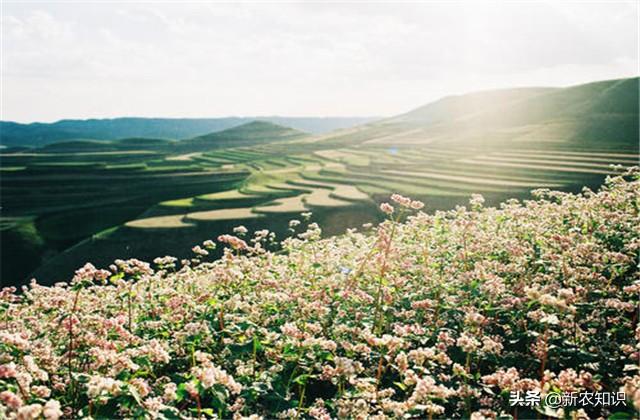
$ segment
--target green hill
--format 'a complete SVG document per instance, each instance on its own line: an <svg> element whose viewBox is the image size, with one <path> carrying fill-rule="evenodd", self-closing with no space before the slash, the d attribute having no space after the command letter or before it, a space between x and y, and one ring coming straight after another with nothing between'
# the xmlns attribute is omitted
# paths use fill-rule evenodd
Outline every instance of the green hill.
<svg viewBox="0 0 640 420"><path fill-rule="evenodd" d="M190 138L208 133L227 129L253 121L259 117L192 118L143 118L128 117L124 118L75 120L63 120L52 123L33 123L25 124L8 121L0 121L0 145L11 146L25 146L36 147L60 141L80 138L104 140L112 140L131 137L174 139L181 139ZM337 129L354 126L372 121L376 119L372 117L288 117L268 116L260 119L314 133L325 133Z"/></svg>
<svg viewBox="0 0 640 420"><path fill-rule="evenodd" d="M212 232L226 232L240 221L248 227L286 233L288 219L310 210L325 228L325 235L340 233L347 228L378 220L377 205L395 192L425 201L427 213L466 204L471 194L482 194L489 206L511 198L529 199L534 188L552 188L570 192L599 187L607 176L617 173L612 164L627 167L638 164L638 78L634 78L562 88L521 88L481 92L448 97L393 118L316 136L267 121L254 121L218 132L179 141L137 137L114 141L70 141L32 150L6 149L0 152L0 191L2 199L2 237L11 243L1 249L0 277L8 284L18 284L34 276L46 284L62 279L87 260L106 265L117 258L132 257L149 259L168 254L185 257L184 250Z"/></svg>
<svg viewBox="0 0 640 420"><path fill-rule="evenodd" d="M49 144L42 147L39 151L50 153L80 152L95 151L101 151L114 150L116 147L112 142L108 141L81 139L70 139L67 140Z"/></svg>
<svg viewBox="0 0 640 420"><path fill-rule="evenodd" d="M249 146L281 141L298 139L307 136L307 133L291 128L265 121L253 121L248 123L222 131L212 133L202 136L180 142L179 147L182 149L206 149L224 147L234 147Z"/></svg>
<svg viewBox="0 0 640 420"><path fill-rule="evenodd" d="M552 143L566 147L616 149L620 147L632 151L638 151L638 126L639 122L638 95L638 78L597 82L565 88L523 88L491 91L448 97L393 118L370 124L353 135L342 137L346 144L353 143L370 142L397 146L404 143L449 146L453 144L488 147L492 145L501 147L505 142L514 145L536 145Z"/></svg>
<svg viewBox="0 0 640 420"><path fill-rule="evenodd" d="M493 91L487 91L446 97L439 100L385 121L389 122L425 124L433 124L451 121L462 118L467 118L472 115L484 113L491 109L507 106L521 100L528 99L536 96L555 91L555 88L517 88L512 89Z"/></svg>

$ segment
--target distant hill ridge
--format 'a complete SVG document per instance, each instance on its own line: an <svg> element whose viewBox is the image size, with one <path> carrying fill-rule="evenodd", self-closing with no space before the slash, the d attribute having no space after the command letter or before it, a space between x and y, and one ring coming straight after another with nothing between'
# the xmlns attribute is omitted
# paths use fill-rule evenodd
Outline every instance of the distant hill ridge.
<svg viewBox="0 0 640 420"><path fill-rule="evenodd" d="M188 139L178 142L178 149L197 150L205 146L225 147L250 145L301 137L305 133L316 134L347 127L352 133L340 131L319 136L314 141L363 142L394 145L411 144L446 144L471 142L478 147L495 142L550 142L572 147L593 147L605 141L632 150L638 150L639 107L638 103L639 79L635 78L601 81L564 88L532 87L493 90L446 97L397 116L375 121L371 118L299 118L271 117L258 119L242 118L204 119L168 119L120 118L109 120L66 120L51 124L22 124L0 121L0 144L11 147L40 146L63 140L97 140L154 138L158 146L175 144L173 140ZM115 146L112 142L110 147L124 148L125 142Z"/></svg>
<svg viewBox="0 0 640 420"><path fill-rule="evenodd" d="M237 147L257 145L278 141L292 140L310 135L302 131L265 121L254 121L228 129L181 141L175 145L184 151L207 150L213 147L217 148L224 147Z"/></svg>
<svg viewBox="0 0 640 420"><path fill-rule="evenodd" d="M325 133L336 129L345 128L373 121L377 117L283 117L273 116L266 117L191 118L145 118L129 117L109 119L63 120L52 123L35 123L25 124L8 121L0 121L0 145L9 146L40 146L64 140L78 139L109 140L136 137L145 137L177 140L195 137L241 125L256 120L267 121L315 134Z"/></svg>
<svg viewBox="0 0 640 420"><path fill-rule="evenodd" d="M417 144L448 145L465 143L479 147L503 142L516 143L536 142L555 143L569 148L602 146L602 142L608 142L608 147L615 144L633 151L638 149L639 115L639 77L602 81L563 88L521 88L487 91L447 97L397 116L371 123L359 130L355 141L390 145Z"/></svg>
<svg viewBox="0 0 640 420"><path fill-rule="evenodd" d="M240 140L257 138L261 139L284 138L293 138L303 136L307 134L303 131L266 121L261 121L257 120L242 125L196 137L186 141L215 141L219 139L236 139Z"/></svg>

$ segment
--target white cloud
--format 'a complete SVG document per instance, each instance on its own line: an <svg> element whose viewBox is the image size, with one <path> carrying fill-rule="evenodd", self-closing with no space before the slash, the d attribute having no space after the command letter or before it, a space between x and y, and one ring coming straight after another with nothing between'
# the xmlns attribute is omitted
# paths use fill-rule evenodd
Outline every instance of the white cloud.
<svg viewBox="0 0 640 420"><path fill-rule="evenodd" d="M488 88L521 85L564 85L637 74L638 50L638 3L569 3L549 2L487 3L467 2L463 3L353 3L335 4L306 3L172 4L126 3L110 4L88 3L5 4L2 19L2 118L26 121L128 115L155 116L290 115L392 115L452 93Z"/></svg>

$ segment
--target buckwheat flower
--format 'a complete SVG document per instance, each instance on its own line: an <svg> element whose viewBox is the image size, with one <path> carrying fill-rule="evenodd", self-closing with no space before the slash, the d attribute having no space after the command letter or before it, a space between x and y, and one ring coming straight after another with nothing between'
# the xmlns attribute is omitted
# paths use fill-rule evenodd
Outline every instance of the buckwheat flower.
<svg viewBox="0 0 640 420"><path fill-rule="evenodd" d="M238 250L243 250L248 248L248 247L245 241L235 236L224 234L225 235L221 235L217 238L219 242L226 243L231 246L231 248Z"/></svg>
<svg viewBox="0 0 640 420"><path fill-rule="evenodd" d="M193 382L190 381L185 384L185 389L189 395L193 398L199 394L198 390L196 386Z"/></svg>
<svg viewBox="0 0 640 420"><path fill-rule="evenodd" d="M135 378L130 381L129 380L129 385L135 388L139 395L144 398L145 397L151 392L151 388L147 382L147 381L141 378Z"/></svg>
<svg viewBox="0 0 640 420"><path fill-rule="evenodd" d="M226 371L215 366L212 366L204 369L196 369L196 376L200 381L204 388L210 388L215 384L220 384L226 387L231 393L236 394L240 393L242 390L242 386L235 381L233 377L226 372Z"/></svg>
<svg viewBox="0 0 640 420"><path fill-rule="evenodd" d="M542 323L553 325L556 325L560 323L559 319L558 318L555 314L550 314L540 319L541 324Z"/></svg>
<svg viewBox="0 0 640 420"><path fill-rule="evenodd" d="M1 392L0 393L0 401L5 405L11 409L16 410L22 406L23 402L21 398L17 395L10 391L6 390Z"/></svg>
<svg viewBox="0 0 640 420"><path fill-rule="evenodd" d="M45 405L42 413L46 420L58 420L63 416L63 412L61 410L61 406L59 402L55 400L49 400Z"/></svg>
<svg viewBox="0 0 640 420"><path fill-rule="evenodd" d="M280 327L280 329L285 336L295 338L301 340L305 338L305 334L293 323L286 323Z"/></svg>
<svg viewBox="0 0 640 420"><path fill-rule="evenodd" d="M38 367L33 357L28 355L23 357L23 362L28 371L36 380L43 381L47 381L49 378L48 373Z"/></svg>
<svg viewBox="0 0 640 420"><path fill-rule="evenodd" d="M174 382L169 382L164 386L163 393L163 398L165 402L169 403L177 399L177 386Z"/></svg>
<svg viewBox="0 0 640 420"><path fill-rule="evenodd" d="M624 385L620 388L620 392L624 392L628 400L630 400L636 409L640 409L640 375L636 375L632 377L625 378Z"/></svg>
<svg viewBox="0 0 640 420"><path fill-rule="evenodd" d="M313 418L317 420L331 420L331 416L325 407L324 401L321 399L316 399L316 400L309 410L308 415Z"/></svg>
<svg viewBox="0 0 640 420"><path fill-rule="evenodd" d="M636 294L640 293L640 282L637 282L637 280L634 284L627 286L626 285L623 289L625 293Z"/></svg>
<svg viewBox="0 0 640 420"><path fill-rule="evenodd" d="M455 339L450 335L448 331L443 331L438 332L438 341L444 348L445 349L451 346L455 343Z"/></svg>
<svg viewBox="0 0 640 420"><path fill-rule="evenodd" d="M396 356L395 360L396 366L397 364L398 369L401 373L406 371L408 368L408 359L406 353L402 352L401 352Z"/></svg>
<svg viewBox="0 0 640 420"><path fill-rule="evenodd" d="M265 238L269 235L270 231L266 229L262 229L262 230L255 231L254 235L256 239L261 240Z"/></svg>
<svg viewBox="0 0 640 420"><path fill-rule="evenodd" d="M499 342L490 337L483 337L482 342L483 348L482 346L482 351L486 353L495 354L500 354L503 348L503 345Z"/></svg>
<svg viewBox="0 0 640 420"><path fill-rule="evenodd" d="M29 348L30 344L26 337L18 333L0 332L0 341L6 345L14 347L19 350L25 351Z"/></svg>
<svg viewBox="0 0 640 420"><path fill-rule="evenodd" d="M207 249L212 250L216 248L216 244L211 240L210 239L203 242L203 246Z"/></svg>
<svg viewBox="0 0 640 420"><path fill-rule="evenodd" d="M467 375L467 371L465 367L457 363L454 363L452 369L454 375L461 376L465 376Z"/></svg>
<svg viewBox="0 0 640 420"><path fill-rule="evenodd" d="M402 206L407 208L411 206L411 199L407 197L405 197L399 194L392 194L391 196L391 200Z"/></svg>
<svg viewBox="0 0 640 420"><path fill-rule="evenodd" d="M23 406L18 409L17 415L17 419L22 420L37 419L42 413L43 409L41 404L32 404Z"/></svg>
<svg viewBox="0 0 640 420"><path fill-rule="evenodd" d="M136 275L140 276L145 275L149 275L153 274L153 271L148 263L139 260L135 258L130 258L132 259L124 260L118 259L114 261L116 268L113 272L122 272L128 275Z"/></svg>
<svg viewBox="0 0 640 420"><path fill-rule="evenodd" d="M388 215L390 215L394 212L394 208L390 204L385 202L385 203L380 204L380 210L384 213Z"/></svg>
<svg viewBox="0 0 640 420"><path fill-rule="evenodd" d="M481 378L484 383L488 385L497 386L503 390L509 390L513 388L520 378L520 376L516 368L511 367L505 371L503 368L490 375L486 375Z"/></svg>
<svg viewBox="0 0 640 420"><path fill-rule="evenodd" d="M86 263L83 267L75 271L74 279L72 279L72 283L76 283L85 280L94 280L103 281L108 278L112 273L106 270L101 270L97 269L94 265L90 263Z"/></svg>
<svg viewBox="0 0 640 420"><path fill-rule="evenodd" d="M289 226L290 228L294 228L301 224L302 223L298 220L297 220L294 219L289 221Z"/></svg>
<svg viewBox="0 0 640 420"><path fill-rule="evenodd" d="M485 200L483 196L479 194L472 194L470 199L469 202L472 208L478 208L482 207L485 202Z"/></svg>
<svg viewBox="0 0 640 420"><path fill-rule="evenodd" d="M148 410L153 413L155 413L154 417L158 416L159 412L166 407L163 403L162 399L159 397L152 397L145 399L143 402L144 407Z"/></svg>
<svg viewBox="0 0 640 420"><path fill-rule="evenodd" d="M68 316L61 322L61 326L67 331L72 331L74 326L78 325L80 322L78 318L74 315L70 315L72 316Z"/></svg>
<svg viewBox="0 0 640 420"><path fill-rule="evenodd" d="M430 348L420 348L414 349L409 351L408 355L409 359L413 361L416 365L421 366L426 362L424 361L434 358L436 353L434 349Z"/></svg>
<svg viewBox="0 0 640 420"><path fill-rule="evenodd" d="M248 231L248 230L245 226L241 225L233 228L233 232L241 236L246 234Z"/></svg>
<svg viewBox="0 0 640 420"><path fill-rule="evenodd" d="M429 376L422 378L416 378L416 384L413 392L407 402L412 406L420 404L427 403L433 398L445 399L454 394L454 391L444 386L436 384L435 380ZM434 414L441 414L445 408L439 406L434 406L432 409Z"/></svg>
<svg viewBox="0 0 640 420"><path fill-rule="evenodd" d="M156 363L167 363L171 360L170 356L163 346L161 342L156 339L152 339L147 345L143 346L140 350L148 355L151 362Z"/></svg>
<svg viewBox="0 0 640 420"><path fill-rule="evenodd" d="M98 376L92 376L87 384L87 395L92 398L95 398L104 394L108 394L112 396L116 396L120 394L120 389L123 383L121 381L110 378Z"/></svg>
<svg viewBox="0 0 640 420"><path fill-rule="evenodd" d="M235 401L233 405L229 408L230 410L231 411L235 413L240 411L245 407L245 403L246 401L244 398L240 397L238 397Z"/></svg>
<svg viewBox="0 0 640 420"><path fill-rule="evenodd" d="M32 393L40 398L47 398L50 396L51 392L50 388L49 388L45 386L33 386L32 385L31 390Z"/></svg>
<svg viewBox="0 0 640 420"><path fill-rule="evenodd" d="M466 333L462 333L462 335L458 338L457 342L457 346L462 348L466 353L471 353L477 350L479 346L479 342L475 337L471 336Z"/></svg>
<svg viewBox="0 0 640 420"><path fill-rule="evenodd" d="M410 207L415 210L419 210L423 208L424 207L424 203L420 201L416 200L412 200L410 204Z"/></svg>
<svg viewBox="0 0 640 420"><path fill-rule="evenodd" d="M17 376L16 366L14 362L12 362L4 365L0 365L0 378L2 379L9 378L13 378Z"/></svg>
<svg viewBox="0 0 640 420"><path fill-rule="evenodd" d="M192 248L192 252L193 252L198 255L202 256L206 256L209 255L209 252L198 245L197 245Z"/></svg>
<svg viewBox="0 0 640 420"><path fill-rule="evenodd" d="M486 317L479 313L474 311L469 311L465 316L465 322L470 325L481 326L487 322Z"/></svg>
<svg viewBox="0 0 640 420"><path fill-rule="evenodd" d="M154 263L164 268L174 268L177 261L177 258L170 256L166 256L164 257L158 257L153 260Z"/></svg>
<svg viewBox="0 0 640 420"><path fill-rule="evenodd" d="M471 413L470 420L489 420L494 419L498 417L496 413L494 411L486 409L481 409L481 410ZM581 417L576 417L579 418L583 418Z"/></svg>

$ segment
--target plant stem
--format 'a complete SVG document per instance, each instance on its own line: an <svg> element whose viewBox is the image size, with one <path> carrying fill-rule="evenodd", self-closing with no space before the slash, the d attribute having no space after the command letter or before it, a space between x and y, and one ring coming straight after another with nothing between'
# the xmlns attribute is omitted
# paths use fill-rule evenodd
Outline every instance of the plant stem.
<svg viewBox="0 0 640 420"><path fill-rule="evenodd" d="M375 327L374 330L380 333L382 321L381 313L382 301L382 297L383 281L387 268L388 256L390 252L393 239L396 231L397 221L393 221L391 232L387 241L386 246L384 252L384 256L379 275L378 287L377 291L375 312L374 313L374 323ZM400 218L400 213L398 216L398 221Z"/></svg>
<svg viewBox="0 0 640 420"><path fill-rule="evenodd" d="M75 384L73 378L73 349L74 345L73 324L73 318L77 309L81 289L79 286L75 295L71 313L69 316L69 338L68 361L68 367L69 383L71 392L75 394L76 389ZM73 417L75 417L76 407L76 398L73 398L73 405L72 403L73 411Z"/></svg>

